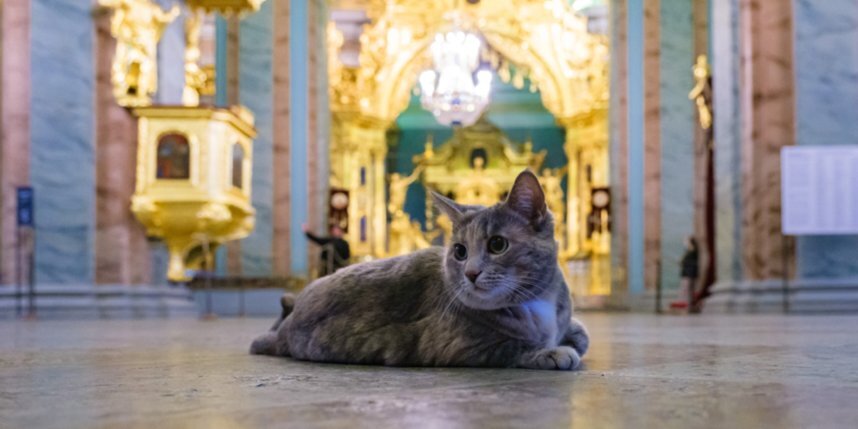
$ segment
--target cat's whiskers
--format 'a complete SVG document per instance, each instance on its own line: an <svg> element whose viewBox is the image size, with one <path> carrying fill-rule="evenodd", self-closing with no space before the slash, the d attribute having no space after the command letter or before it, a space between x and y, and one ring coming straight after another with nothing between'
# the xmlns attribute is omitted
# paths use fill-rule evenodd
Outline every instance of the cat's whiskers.
<svg viewBox="0 0 858 429"><path fill-rule="evenodd" d="M440 317L441 321L447 317L448 313L451 309L455 312L459 308L455 304L459 296L464 292L464 288L460 287L451 297L449 301L442 311ZM450 313L451 317L455 313Z"/></svg>
<svg viewBox="0 0 858 429"><path fill-rule="evenodd" d="M516 291L520 293L520 295L526 298L527 300L539 298L537 294L526 288L527 286L536 288L540 286L534 284L523 282L517 282L517 286Z"/></svg>

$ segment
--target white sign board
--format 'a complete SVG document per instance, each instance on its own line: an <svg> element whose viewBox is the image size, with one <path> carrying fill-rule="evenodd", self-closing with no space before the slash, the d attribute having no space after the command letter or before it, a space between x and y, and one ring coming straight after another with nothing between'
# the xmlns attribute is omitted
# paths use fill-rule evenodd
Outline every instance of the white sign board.
<svg viewBox="0 0 858 429"><path fill-rule="evenodd" d="M782 180L782 230L785 235L831 235L858 234L858 145L853 146L792 146L783 148L781 154Z"/></svg>

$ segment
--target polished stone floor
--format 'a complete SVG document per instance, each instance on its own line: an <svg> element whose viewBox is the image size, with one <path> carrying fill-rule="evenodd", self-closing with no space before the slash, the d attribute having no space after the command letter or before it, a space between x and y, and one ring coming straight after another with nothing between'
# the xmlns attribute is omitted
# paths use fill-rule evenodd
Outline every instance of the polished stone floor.
<svg viewBox="0 0 858 429"><path fill-rule="evenodd" d="M246 354L250 339L269 325L268 319L200 321L75 321L0 322L0 428L36 428L115 427L128 428L363 427L433 427L437 428L488 427L670 428L675 427L757 428L854 428L858 422L858 316L708 316L696 317L613 314L583 314L592 334L592 350L585 358L585 370L573 373L521 370L454 369L413 369L313 364Z"/></svg>

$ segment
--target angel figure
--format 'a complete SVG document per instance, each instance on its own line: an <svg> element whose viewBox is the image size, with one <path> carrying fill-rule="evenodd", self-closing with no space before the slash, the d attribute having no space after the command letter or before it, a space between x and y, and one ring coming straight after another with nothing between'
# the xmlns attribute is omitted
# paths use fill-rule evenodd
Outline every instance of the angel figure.
<svg viewBox="0 0 858 429"><path fill-rule="evenodd" d="M165 29L181 12L176 4L168 11L164 11L161 7L148 0L99 0L100 5L114 10L110 27L112 36L116 39L116 48L111 70L111 80L114 90L114 94L119 104L128 107L147 105L151 103L151 97L157 90L157 45Z"/></svg>
<svg viewBox="0 0 858 429"><path fill-rule="evenodd" d="M693 69L693 73L696 83L694 87L690 92L688 96L690 100L694 100L698 110L698 114L700 125L703 130L709 130L712 125L712 114L710 105L711 95L709 66L705 55L699 55Z"/></svg>
<svg viewBox="0 0 858 429"><path fill-rule="evenodd" d="M392 216L403 211L408 187L417 180L417 179L424 168L422 165L414 169L414 170L410 176L404 177L398 173L392 173L389 177L390 181L389 188L389 196L388 211Z"/></svg>

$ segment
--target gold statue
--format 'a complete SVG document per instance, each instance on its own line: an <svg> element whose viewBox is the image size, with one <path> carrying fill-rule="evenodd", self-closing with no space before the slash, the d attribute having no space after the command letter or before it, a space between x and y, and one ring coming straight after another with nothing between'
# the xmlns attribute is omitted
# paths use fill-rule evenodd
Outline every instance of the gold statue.
<svg viewBox="0 0 858 429"><path fill-rule="evenodd" d="M489 206L499 202L500 192L497 182L486 176L484 168L485 159L479 156L473 159L473 169L470 176L466 178L457 186L456 193L456 201L463 204Z"/></svg>
<svg viewBox="0 0 858 429"><path fill-rule="evenodd" d="M424 168L423 166L417 166L409 177L403 177L398 173L393 173L390 175L389 196L388 211L392 216L404 211L404 206L408 187L414 182L415 182Z"/></svg>
<svg viewBox="0 0 858 429"><path fill-rule="evenodd" d="M700 125L703 130L709 130L712 125L712 114L709 101L710 95L709 81L710 71L706 55L699 55L693 69L693 73L696 83L695 87L691 90L688 96L690 100L694 100L697 106Z"/></svg>
<svg viewBox="0 0 858 429"><path fill-rule="evenodd" d="M543 169L542 174L539 178L545 193L546 203L549 209L553 214L555 222L555 237L559 238L563 237L563 230L565 229L564 214L565 199L561 184L562 179L566 173L567 167L553 169L547 168Z"/></svg>
<svg viewBox="0 0 858 429"><path fill-rule="evenodd" d="M111 79L114 95L120 105L128 107L151 105L151 95L157 91L157 46L165 28L178 16L180 11L176 4L166 12L157 5L148 0L98 0L102 6L113 9L113 15L111 19L111 34L116 40L116 48L111 70Z"/></svg>
<svg viewBox="0 0 858 429"><path fill-rule="evenodd" d="M429 233L424 233L421 228L419 222L411 220L409 216L403 212L399 212L394 215L390 225L389 255L393 256L406 254L419 249L423 249L431 246L431 241L441 232Z"/></svg>
<svg viewBox="0 0 858 429"><path fill-rule="evenodd" d="M567 167L553 169L547 168L543 169L542 174L539 178L546 196L546 202L549 208L557 219L563 218L565 201L564 202L563 192L561 184L562 178L565 176Z"/></svg>
<svg viewBox="0 0 858 429"><path fill-rule="evenodd" d="M437 226L441 231L444 235L443 236L444 246L447 247L451 244L452 240L452 232L453 226L452 221L447 215L442 213L435 218L435 222Z"/></svg>
<svg viewBox="0 0 858 429"><path fill-rule="evenodd" d="M185 85L183 89L182 102L185 106L199 106L200 94L204 91L207 86L208 77L205 71L200 67L199 62L201 57L200 42L200 33L204 20L204 16L201 10L194 10L187 17L185 21L185 28L186 44L184 57L185 79Z"/></svg>

